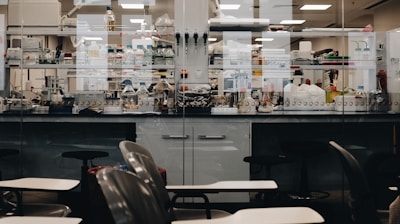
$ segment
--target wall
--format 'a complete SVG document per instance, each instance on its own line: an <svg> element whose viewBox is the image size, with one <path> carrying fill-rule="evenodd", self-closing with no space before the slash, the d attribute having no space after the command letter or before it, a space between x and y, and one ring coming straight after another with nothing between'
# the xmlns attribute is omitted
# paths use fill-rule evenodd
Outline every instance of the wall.
<svg viewBox="0 0 400 224"><path fill-rule="evenodd" d="M376 10L374 14L374 30L377 32L381 31L385 31L397 28L399 28L400 26L399 22L400 18L400 1L396 0L397 1L392 1L382 6L377 9Z"/></svg>

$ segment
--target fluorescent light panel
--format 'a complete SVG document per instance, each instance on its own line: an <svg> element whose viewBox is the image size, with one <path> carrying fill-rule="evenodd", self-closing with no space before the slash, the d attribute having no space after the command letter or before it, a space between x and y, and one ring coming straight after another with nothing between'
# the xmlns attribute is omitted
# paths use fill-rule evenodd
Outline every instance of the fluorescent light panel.
<svg viewBox="0 0 400 224"><path fill-rule="evenodd" d="M306 21L304 20L283 20L279 23L282 24L288 24L286 25L293 24L302 24Z"/></svg>
<svg viewBox="0 0 400 224"><path fill-rule="evenodd" d="M302 10L326 10L332 6L332 5L327 4L325 5L324 5L320 4L322 5L317 4L313 5L315 4L311 4L309 5L304 5L299 9Z"/></svg>
<svg viewBox="0 0 400 224"><path fill-rule="evenodd" d="M265 42L269 41L273 41L275 39L273 38L256 38L255 41Z"/></svg>
<svg viewBox="0 0 400 224"><path fill-rule="evenodd" d="M121 4L121 7L125 9L144 9L144 4Z"/></svg>
<svg viewBox="0 0 400 224"><path fill-rule="evenodd" d="M240 4L220 4L219 6L221 10L238 10L240 8Z"/></svg>
<svg viewBox="0 0 400 224"><path fill-rule="evenodd" d="M208 38L208 41L211 42L216 41L218 39L216 38Z"/></svg>
<svg viewBox="0 0 400 224"><path fill-rule="evenodd" d="M88 40L95 41L99 41L104 39L101 37L84 37L84 39L90 41Z"/></svg>

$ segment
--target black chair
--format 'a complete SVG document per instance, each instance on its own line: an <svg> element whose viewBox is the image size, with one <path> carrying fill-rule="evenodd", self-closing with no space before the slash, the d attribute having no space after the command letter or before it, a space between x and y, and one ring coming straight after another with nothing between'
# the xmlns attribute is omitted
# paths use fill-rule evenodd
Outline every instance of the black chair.
<svg viewBox="0 0 400 224"><path fill-rule="evenodd" d="M373 195L368 185L368 183L359 163L352 154L345 149L334 141L329 141L329 144L332 149L336 150L340 160L349 185L350 195L349 204L351 211L352 215L352 219L355 224L381 224L379 216L375 206Z"/></svg>
<svg viewBox="0 0 400 224"><path fill-rule="evenodd" d="M309 182L309 170L308 168L310 159L322 154L327 153L328 146L325 143L317 141L297 140L289 140L282 143L282 150L290 156L299 158L301 163L300 172L300 177L298 189L297 191L289 193L290 199L303 200L312 200L321 199L329 197L329 192L319 190L311 189Z"/></svg>
<svg viewBox="0 0 400 224"><path fill-rule="evenodd" d="M171 199L165 187L165 183L160 174L158 168L153 159L150 152L143 146L137 143L125 140L120 142L119 146L122 154L127 166L127 169L132 172L136 173L143 178L150 180L151 188L156 196L161 203L160 207L164 208L166 212L170 215L171 220L177 219L178 220L213 218L224 217L231 214L222 210L212 209L209 208L209 202L207 197L202 194L176 195ZM178 209L174 207L177 197L199 197L205 199L205 209L188 209L182 208Z"/></svg>

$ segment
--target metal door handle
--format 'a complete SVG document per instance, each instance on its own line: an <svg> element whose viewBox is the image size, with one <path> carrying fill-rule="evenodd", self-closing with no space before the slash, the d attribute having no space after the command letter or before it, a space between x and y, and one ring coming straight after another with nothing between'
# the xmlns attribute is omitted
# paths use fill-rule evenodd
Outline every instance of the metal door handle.
<svg viewBox="0 0 400 224"><path fill-rule="evenodd" d="M165 139L188 139L189 137L189 135L162 135L162 138Z"/></svg>
<svg viewBox="0 0 400 224"><path fill-rule="evenodd" d="M201 139L224 139L227 137L224 135L199 135L198 138Z"/></svg>

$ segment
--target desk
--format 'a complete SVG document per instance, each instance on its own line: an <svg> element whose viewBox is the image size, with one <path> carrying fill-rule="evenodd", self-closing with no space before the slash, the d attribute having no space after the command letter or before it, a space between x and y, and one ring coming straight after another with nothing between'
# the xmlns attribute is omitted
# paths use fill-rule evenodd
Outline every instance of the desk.
<svg viewBox="0 0 400 224"><path fill-rule="evenodd" d="M66 179L46 178L21 178L17 179L7 180L0 181L0 188L7 190L30 191L68 191L73 189L78 186L79 180Z"/></svg>
<svg viewBox="0 0 400 224"><path fill-rule="evenodd" d="M172 224L229 224L241 224L245 223L258 224L276 224L280 223L291 224L319 223L326 222L320 214L314 210L310 208L306 207L276 207L274 208L258 208L244 209L240 210L233 214L229 216L215 219L205 220L197 220L173 221Z"/></svg>
<svg viewBox="0 0 400 224"><path fill-rule="evenodd" d="M274 190L278 189L276 182L272 180L254 180L248 181L221 181L214 183L210 184L198 185L167 185L166 187L167 191L177 193L188 193L192 192L203 193L208 193L231 192L252 192L270 190Z"/></svg>
<svg viewBox="0 0 400 224"><path fill-rule="evenodd" d="M0 218L0 224L77 224L81 223L82 219L81 218L63 217L42 217L22 216L12 216L8 217Z"/></svg>
<svg viewBox="0 0 400 224"><path fill-rule="evenodd" d="M0 181L0 189L12 191L16 193L17 201L17 214L23 215L22 206L22 195L19 191L68 191L73 189L78 186L79 182L78 180L67 179L47 178L20 178L18 179L6 180Z"/></svg>

